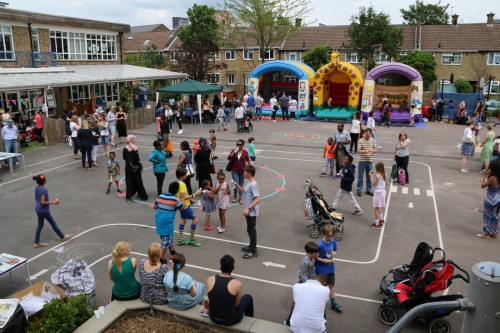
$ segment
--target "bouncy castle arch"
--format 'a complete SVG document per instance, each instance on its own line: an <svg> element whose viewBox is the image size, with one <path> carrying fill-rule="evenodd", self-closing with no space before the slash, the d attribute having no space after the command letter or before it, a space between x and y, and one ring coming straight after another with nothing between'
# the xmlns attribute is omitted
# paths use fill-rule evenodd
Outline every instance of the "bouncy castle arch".
<svg viewBox="0 0 500 333"><path fill-rule="evenodd" d="M423 84L422 77L418 71L412 67L398 62L389 62L374 68L368 73L365 79L361 108L364 113L369 113L373 109L373 101L375 90L375 81L379 78L385 75L392 74L400 75L407 78L410 81L411 97L410 103L414 105L420 110L422 106Z"/></svg>
<svg viewBox="0 0 500 333"><path fill-rule="evenodd" d="M259 88L259 78L263 75L280 71L283 71L291 73L296 76L299 80L297 97L298 105L298 112L308 110L309 108L309 85L314 79L315 71L304 63L293 61L287 61L277 60L273 61L267 62L256 67L250 75L249 82L249 92L255 96L256 96Z"/></svg>

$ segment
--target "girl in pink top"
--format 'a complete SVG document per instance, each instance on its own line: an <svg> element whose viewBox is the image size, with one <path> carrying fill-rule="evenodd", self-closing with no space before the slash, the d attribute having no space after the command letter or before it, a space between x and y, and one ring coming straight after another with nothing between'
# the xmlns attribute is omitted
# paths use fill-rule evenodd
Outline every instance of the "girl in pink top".
<svg viewBox="0 0 500 333"><path fill-rule="evenodd" d="M225 226L226 220L225 213L229 206L229 197L231 190L229 186L225 181L225 175L223 170L219 170L217 174L217 178L218 182L214 187L214 193L216 196L216 206L219 210L219 214L221 225L217 229L219 233L225 233Z"/></svg>

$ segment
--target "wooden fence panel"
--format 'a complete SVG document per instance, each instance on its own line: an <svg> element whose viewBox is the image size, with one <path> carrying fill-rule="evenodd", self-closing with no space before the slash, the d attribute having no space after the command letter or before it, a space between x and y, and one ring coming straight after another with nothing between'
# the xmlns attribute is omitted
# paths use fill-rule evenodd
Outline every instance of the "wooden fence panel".
<svg viewBox="0 0 500 333"><path fill-rule="evenodd" d="M43 135L45 139L45 144L48 146L58 144L64 142L64 138L66 134L65 123L64 119L58 118L44 118L44 126Z"/></svg>

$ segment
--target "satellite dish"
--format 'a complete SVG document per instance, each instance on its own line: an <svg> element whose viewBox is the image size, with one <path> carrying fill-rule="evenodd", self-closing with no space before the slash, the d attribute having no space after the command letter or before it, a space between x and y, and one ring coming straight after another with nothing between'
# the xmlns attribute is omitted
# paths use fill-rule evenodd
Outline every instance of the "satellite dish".
<svg viewBox="0 0 500 333"><path fill-rule="evenodd" d="M484 84L485 82L484 77L481 77L479 82L479 86L482 90L484 88Z"/></svg>

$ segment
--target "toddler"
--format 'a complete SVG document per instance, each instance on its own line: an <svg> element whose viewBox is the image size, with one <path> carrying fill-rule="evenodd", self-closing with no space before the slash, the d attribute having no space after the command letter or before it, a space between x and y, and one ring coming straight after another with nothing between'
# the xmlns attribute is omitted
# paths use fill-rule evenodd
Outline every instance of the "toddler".
<svg viewBox="0 0 500 333"><path fill-rule="evenodd" d="M375 189L373 200L375 219L374 223L371 226L372 229L380 230L382 226L385 222L383 218L383 209L385 206L385 202L386 190L385 190L387 179L383 162L378 162L375 166L375 173L372 169L370 172L372 185Z"/></svg>
<svg viewBox="0 0 500 333"><path fill-rule="evenodd" d="M254 137L250 137L248 140L249 144L248 146L248 150L249 156L252 162L254 162L256 160L255 145L252 143L256 140L255 139Z"/></svg>
<svg viewBox="0 0 500 333"><path fill-rule="evenodd" d="M221 225L217 227L218 233L225 233L225 228L226 220L225 213L229 206L229 195L231 194L231 190L229 186L225 181L225 175L223 170L219 170L217 174L217 178L218 182L215 187L213 194L217 195L216 200L216 206L219 210L219 216Z"/></svg>
<svg viewBox="0 0 500 333"><path fill-rule="evenodd" d="M214 229L214 227L210 225L210 217L213 212L215 212L216 208L214 200L214 194L212 189L210 185L210 181L205 179L202 183L201 193L202 199L202 204L203 210L206 214L205 219L205 224L204 228L206 232Z"/></svg>
<svg viewBox="0 0 500 333"><path fill-rule="evenodd" d="M215 129L211 129L209 130L210 142L210 146L212 155L212 159L217 159L217 157L215 154L216 144L217 146L216 142Z"/></svg>
<svg viewBox="0 0 500 333"><path fill-rule="evenodd" d="M113 151L109 153L109 159L107 163L107 171L108 185L107 189L106 194L109 194L112 183L116 184L118 194L123 192L120 189L119 182L117 178L116 177L120 175L120 167L118 161L115 160L115 151L114 153Z"/></svg>
<svg viewBox="0 0 500 333"><path fill-rule="evenodd" d="M220 132L221 126L225 132L227 130L225 122L226 116L224 105L222 105L219 109L217 113L217 116L219 123L218 131Z"/></svg>
<svg viewBox="0 0 500 333"><path fill-rule="evenodd" d="M323 159L324 157L324 163L322 172L320 175L321 177L325 177L329 167L330 171L330 176L333 176L333 172L335 164L335 146L336 146L332 137L329 137L326 142L324 148Z"/></svg>

